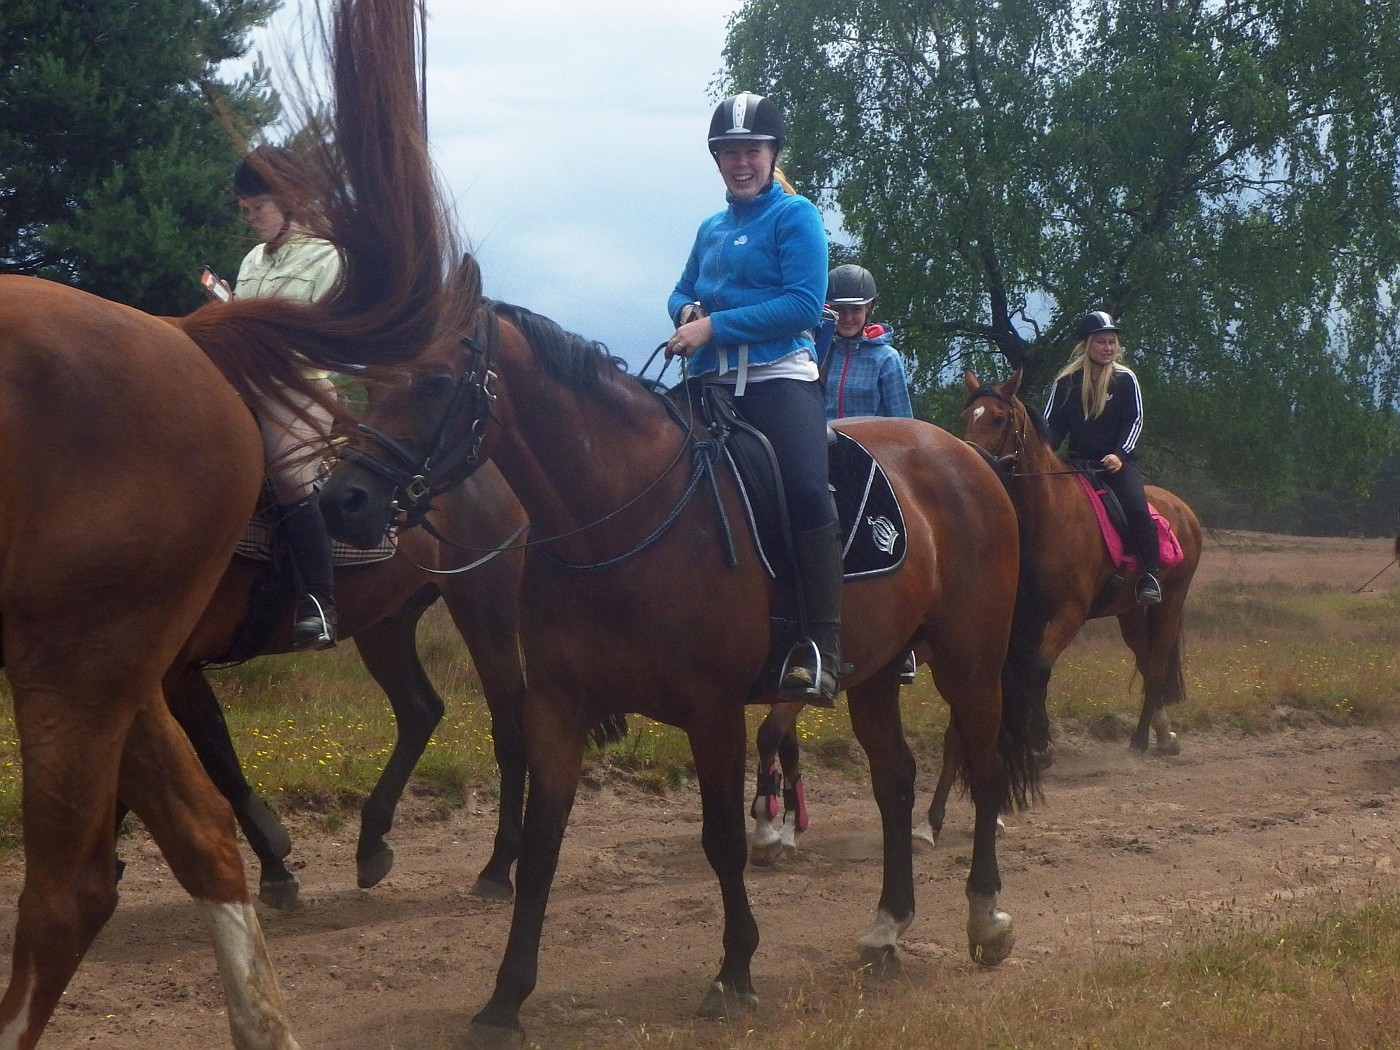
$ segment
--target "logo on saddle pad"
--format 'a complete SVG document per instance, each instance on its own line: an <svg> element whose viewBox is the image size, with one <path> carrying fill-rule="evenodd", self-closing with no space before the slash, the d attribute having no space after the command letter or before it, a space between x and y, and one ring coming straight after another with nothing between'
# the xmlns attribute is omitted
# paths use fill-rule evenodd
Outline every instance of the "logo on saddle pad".
<svg viewBox="0 0 1400 1050"><path fill-rule="evenodd" d="M887 554L893 554L899 535L897 528L888 518L882 515L876 516L867 516L866 521L871 529L871 538L877 548Z"/></svg>

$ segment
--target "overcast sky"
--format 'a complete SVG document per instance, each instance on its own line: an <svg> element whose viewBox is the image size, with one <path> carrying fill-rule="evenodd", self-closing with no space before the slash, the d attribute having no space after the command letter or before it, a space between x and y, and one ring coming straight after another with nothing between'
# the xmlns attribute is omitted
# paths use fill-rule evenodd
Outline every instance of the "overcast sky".
<svg viewBox="0 0 1400 1050"><path fill-rule="evenodd" d="M723 187L705 144L728 19L741 0L429 0L427 56L429 127L433 152L465 233L482 263L486 295L531 308L592 339L598 339L637 368L670 331L665 306L701 218L723 207ZM286 9L254 41L254 49L275 69L284 37L295 27L299 0L288 0Z"/></svg>

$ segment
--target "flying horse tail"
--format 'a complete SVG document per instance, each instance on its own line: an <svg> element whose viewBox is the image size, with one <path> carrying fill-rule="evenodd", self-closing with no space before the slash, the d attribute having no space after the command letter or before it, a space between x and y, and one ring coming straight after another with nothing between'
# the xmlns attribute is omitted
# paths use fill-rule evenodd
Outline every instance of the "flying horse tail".
<svg viewBox="0 0 1400 1050"><path fill-rule="evenodd" d="M460 252L452 221L434 174L421 124L424 108L419 75L420 4L403 0L345 0L335 8L327 40L335 103L330 118L304 118L307 127L323 133L304 157L328 238L343 255L342 278L331 293L315 304L263 299L209 304L175 323L200 345L245 399L261 394L281 399L292 410L300 397L323 400L301 375L306 362L340 372L403 365L467 328L474 303L457 294ZM313 107L302 99L296 106L305 115Z"/></svg>

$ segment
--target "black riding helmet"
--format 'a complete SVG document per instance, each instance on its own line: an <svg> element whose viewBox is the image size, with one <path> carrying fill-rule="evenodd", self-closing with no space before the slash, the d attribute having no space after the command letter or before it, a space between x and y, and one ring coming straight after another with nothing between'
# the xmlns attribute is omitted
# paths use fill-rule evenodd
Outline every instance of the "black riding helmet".
<svg viewBox="0 0 1400 1050"><path fill-rule="evenodd" d="M245 155L235 170L233 181L235 195L241 199L264 195L295 198L303 196L307 188L308 174L302 163L290 150L280 146L259 145Z"/></svg>
<svg viewBox="0 0 1400 1050"><path fill-rule="evenodd" d="M878 296L876 283L870 271L863 267L853 264L843 264L830 270L827 297L827 303L832 306L860 306L872 304Z"/></svg>
<svg viewBox="0 0 1400 1050"><path fill-rule="evenodd" d="M717 106L711 118L708 141L711 154L717 154L719 146L726 140L772 141L777 150L782 150L785 138L785 129L782 115L770 99L750 92L743 92L725 99Z"/></svg>
<svg viewBox="0 0 1400 1050"><path fill-rule="evenodd" d="M1084 341L1093 335L1102 332L1120 332L1119 328L1113 317L1105 311L1092 311L1082 318L1077 324L1074 331L1074 336L1076 343Z"/></svg>

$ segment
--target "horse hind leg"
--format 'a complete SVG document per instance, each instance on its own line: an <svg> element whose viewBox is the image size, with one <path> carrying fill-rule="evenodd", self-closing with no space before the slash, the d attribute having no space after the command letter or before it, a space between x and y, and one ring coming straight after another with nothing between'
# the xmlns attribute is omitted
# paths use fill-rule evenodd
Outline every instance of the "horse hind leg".
<svg viewBox="0 0 1400 1050"><path fill-rule="evenodd" d="M281 993L273 971L256 913L249 897L234 833L231 809L200 770L189 745L160 698L138 710L122 756L119 793L145 823L181 885L193 896L209 929L226 999L232 1039L238 1050L298 1050L288 1028Z"/></svg>
<svg viewBox="0 0 1400 1050"><path fill-rule="evenodd" d="M0 1004L0 1047L27 1050L35 1046L78 965L116 905L114 812L120 753L120 732L107 732L38 741L36 712L58 710L66 701L58 694L15 686L15 702L25 774L23 817L26 850L24 883L19 898L9 983Z"/></svg>
<svg viewBox="0 0 1400 1050"><path fill-rule="evenodd" d="M797 715L803 705L799 703L774 704L758 729L756 743L759 758L755 797L749 811L754 823L749 850L749 863L757 867L768 867L776 863L787 844L784 840L788 834L786 806L780 808L780 801L783 797L786 771L796 767L797 745L792 733ZM796 813L794 809L791 837L795 849Z"/></svg>

